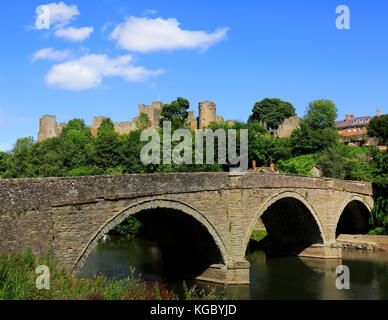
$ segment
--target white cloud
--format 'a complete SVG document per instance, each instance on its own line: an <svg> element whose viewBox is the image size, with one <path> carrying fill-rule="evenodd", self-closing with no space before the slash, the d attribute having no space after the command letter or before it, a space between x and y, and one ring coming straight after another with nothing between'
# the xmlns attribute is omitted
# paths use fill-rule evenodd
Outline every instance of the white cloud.
<svg viewBox="0 0 388 320"><path fill-rule="evenodd" d="M51 60L62 61L68 59L72 54L70 50L53 50L53 48L44 48L34 53L32 60L33 61L35 61L41 59Z"/></svg>
<svg viewBox="0 0 388 320"><path fill-rule="evenodd" d="M153 15L157 13L159 11L151 9L146 9L143 14L146 15Z"/></svg>
<svg viewBox="0 0 388 320"><path fill-rule="evenodd" d="M72 19L76 16L80 14L80 13L76 5L69 6L62 2L57 3L52 3L44 5L39 5L36 9L37 14L44 7L49 8L49 17L50 25L54 25L55 28L59 28L69 24ZM40 22L40 18L41 17L37 16L35 24L36 28L39 29Z"/></svg>
<svg viewBox="0 0 388 320"><path fill-rule="evenodd" d="M192 49L199 48L205 50L217 42L225 39L229 28L218 29L212 33L208 33L204 31L194 31L184 30L179 27L180 23L174 18L164 19L160 17L155 19L149 18L138 18L132 16L125 22L118 25L110 35L110 38L117 41L117 46L130 51L148 52L160 50Z"/></svg>
<svg viewBox="0 0 388 320"><path fill-rule="evenodd" d="M65 89L78 91L93 88L98 86L101 84L104 77L111 77L115 76L122 77L125 81L132 82L142 81L154 76L161 74L164 70L149 70L144 67L131 65L132 56L128 55L121 56L117 58L110 58L106 55L102 54L89 54L74 60L55 65L51 68L46 76L46 83L51 86L54 86Z"/></svg>
<svg viewBox="0 0 388 320"><path fill-rule="evenodd" d="M101 31L105 33L110 26L115 25L111 22L107 22L101 27Z"/></svg>
<svg viewBox="0 0 388 320"><path fill-rule="evenodd" d="M56 30L55 32L55 36L60 38L64 38L71 41L78 42L84 41L85 39L89 38L90 34L94 31L94 27L87 27L79 28L69 27L67 28L61 28Z"/></svg>

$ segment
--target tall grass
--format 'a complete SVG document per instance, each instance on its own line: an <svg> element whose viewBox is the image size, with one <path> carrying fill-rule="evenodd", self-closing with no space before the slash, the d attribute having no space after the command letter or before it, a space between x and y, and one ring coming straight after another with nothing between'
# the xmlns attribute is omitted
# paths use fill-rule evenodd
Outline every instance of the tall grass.
<svg viewBox="0 0 388 320"><path fill-rule="evenodd" d="M101 275L95 276L91 279L79 279L74 276L69 274L68 270L61 268L56 260L51 259L48 254L45 258L38 258L29 250L24 254L11 254L0 257L0 300L106 300L151 300L158 299L165 300L176 299L174 292L167 289L165 284L156 282L148 283L138 278L130 278L118 281L110 281ZM50 289L44 289L40 290L36 288L36 280L39 275L35 273L36 267L40 265L45 265L49 267L50 273Z"/></svg>
<svg viewBox="0 0 388 320"><path fill-rule="evenodd" d="M38 258L29 250L24 254L20 254L14 253L0 257L0 300L175 300L180 298L173 291L167 288L165 283L159 282L147 282L138 277L134 276L123 280L112 281L100 275L95 276L91 279L78 278L70 274L66 269L59 266L58 261L53 259L48 255L43 258ZM50 271L50 289L44 289L40 290L36 288L36 280L39 275L35 273L36 267L40 265L46 265ZM210 293L200 292L193 287L189 292L186 286L186 294L185 299L201 300L204 299L220 299L221 297L212 291Z"/></svg>

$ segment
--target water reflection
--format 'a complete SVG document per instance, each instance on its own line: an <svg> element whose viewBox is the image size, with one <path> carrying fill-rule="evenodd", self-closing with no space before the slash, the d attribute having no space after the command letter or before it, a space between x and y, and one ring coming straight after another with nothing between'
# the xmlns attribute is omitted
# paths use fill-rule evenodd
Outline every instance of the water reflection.
<svg viewBox="0 0 388 320"><path fill-rule="evenodd" d="M228 296L232 297L234 291L238 289L238 299L388 299L388 254L383 254L350 250L343 250L343 260L332 260L290 257L267 257L263 251L247 252L247 258L251 264L251 284L242 286L228 286L226 290ZM182 290L182 281L175 279L165 279L162 275L162 261L159 247L155 242L142 240L131 240L120 238L114 238L99 243L96 249L89 257L81 273L81 277L91 277L95 274L101 273L111 279L122 279L132 275L130 266L148 280L167 280L170 288L174 288L178 295ZM341 264L347 265L350 270L350 290L338 290L334 284L337 277L336 267ZM207 290L213 287L223 290L224 286L196 281L187 281L188 285L196 285Z"/></svg>

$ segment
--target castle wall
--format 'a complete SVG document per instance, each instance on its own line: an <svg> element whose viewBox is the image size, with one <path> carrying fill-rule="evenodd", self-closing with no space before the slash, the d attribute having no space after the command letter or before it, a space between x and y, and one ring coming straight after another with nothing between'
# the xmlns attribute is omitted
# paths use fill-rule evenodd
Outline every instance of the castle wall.
<svg viewBox="0 0 388 320"><path fill-rule="evenodd" d="M279 125L278 129L274 130L274 136L280 138L287 138L291 136L293 130L300 127L300 124L301 118L297 116L293 116L286 119L284 121L281 125Z"/></svg>
<svg viewBox="0 0 388 320"><path fill-rule="evenodd" d="M194 111L190 110L188 113L187 121L191 130L202 129L213 122L218 123L226 123L230 125L234 124L235 120L230 120L224 121L223 117L217 116L215 103L207 101L199 103L199 117L195 117ZM66 123L60 123L57 125L56 120L56 116L44 115L40 120L40 128L38 138L38 142L54 137L57 137L61 134L62 130L66 125ZM138 116L142 113L147 114L149 119L151 122L151 128L160 128L160 121L162 118L161 114L163 107L163 102L152 102L151 105L140 104L139 107ZM138 129L136 123L138 117L136 117L130 121L114 123L114 130L120 135L129 133ZM87 126L91 129L93 137L96 137L98 133L98 129L106 117L103 116L93 117L93 122L91 126Z"/></svg>
<svg viewBox="0 0 388 320"><path fill-rule="evenodd" d="M134 131L137 129L136 124L136 119L138 118L135 118L131 121L114 123L114 130L120 135L124 134L128 134L132 131Z"/></svg>
<svg viewBox="0 0 388 320"><path fill-rule="evenodd" d="M237 122L234 120L227 120L226 123L227 124L231 126L235 124Z"/></svg>

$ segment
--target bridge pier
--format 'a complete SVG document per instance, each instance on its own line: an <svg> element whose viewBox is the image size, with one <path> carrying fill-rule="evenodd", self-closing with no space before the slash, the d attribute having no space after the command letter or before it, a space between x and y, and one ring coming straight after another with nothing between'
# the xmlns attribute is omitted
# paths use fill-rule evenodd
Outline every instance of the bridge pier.
<svg viewBox="0 0 388 320"><path fill-rule="evenodd" d="M199 276L195 277L196 280L198 280L216 283L229 284L250 284L250 264L248 261L244 261L231 265L219 264L215 264L204 270Z"/></svg>
<svg viewBox="0 0 388 320"><path fill-rule="evenodd" d="M284 255L304 257L312 258L327 259L342 259L342 250L339 246L334 243L316 243L310 244L296 243L281 241L278 239L269 238L262 241L261 247L267 254L280 255Z"/></svg>
<svg viewBox="0 0 388 320"><path fill-rule="evenodd" d="M342 259L342 249L336 246L320 244L314 244L310 246L309 246L299 253L298 252L298 256L303 257L313 258L332 259Z"/></svg>

